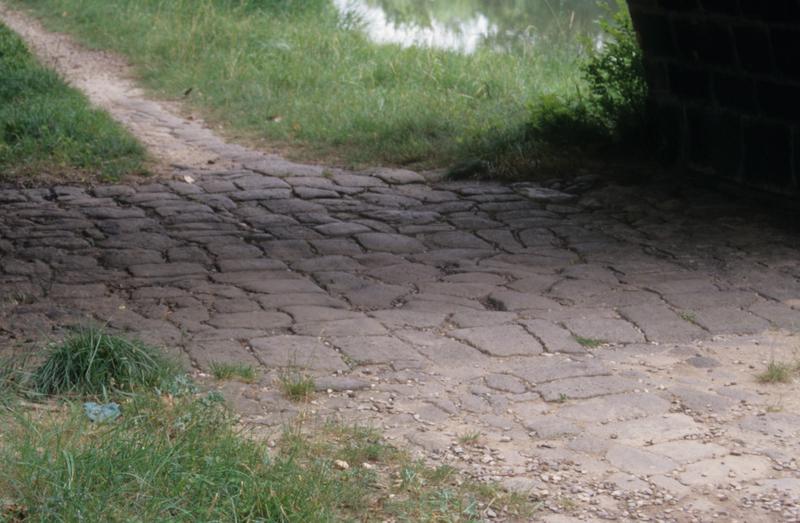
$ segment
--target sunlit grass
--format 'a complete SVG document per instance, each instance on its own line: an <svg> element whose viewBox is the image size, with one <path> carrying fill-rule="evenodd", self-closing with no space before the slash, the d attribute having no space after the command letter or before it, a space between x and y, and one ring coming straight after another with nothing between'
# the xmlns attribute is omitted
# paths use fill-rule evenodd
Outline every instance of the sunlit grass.
<svg viewBox="0 0 800 523"><path fill-rule="evenodd" d="M55 73L41 66L31 55L21 40L6 27L0 23L0 182L28 183L39 178L54 180L115 180L124 175L143 172L144 151L137 142L104 112L91 107L87 99L76 90L67 86Z"/></svg>
<svg viewBox="0 0 800 523"><path fill-rule="evenodd" d="M496 137L511 135L529 122L528 103L547 93L573 93L580 81L576 63L580 55L575 45L557 45L544 40L535 48L523 53L499 53L486 49L469 56L442 50L372 44L360 31L343 27L333 6L326 0L246 0L234 2L219 0L19 0L15 3L33 8L54 28L73 31L91 45L109 48L125 55L135 65L145 84L167 98L181 98L187 89L193 89L185 101L213 122L224 123L232 135L286 150L294 157L320 159L351 165L398 164L421 167L446 165L497 147Z"/></svg>

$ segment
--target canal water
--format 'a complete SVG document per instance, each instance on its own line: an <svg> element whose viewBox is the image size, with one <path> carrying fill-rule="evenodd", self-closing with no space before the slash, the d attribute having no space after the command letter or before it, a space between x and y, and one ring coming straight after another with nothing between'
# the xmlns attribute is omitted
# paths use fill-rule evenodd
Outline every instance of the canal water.
<svg viewBox="0 0 800 523"><path fill-rule="evenodd" d="M374 42L445 49L469 54L483 48L504 52L528 52L549 45L580 45L587 38L600 45L597 21L605 12L602 5L595 0L333 0L345 24L362 29Z"/></svg>

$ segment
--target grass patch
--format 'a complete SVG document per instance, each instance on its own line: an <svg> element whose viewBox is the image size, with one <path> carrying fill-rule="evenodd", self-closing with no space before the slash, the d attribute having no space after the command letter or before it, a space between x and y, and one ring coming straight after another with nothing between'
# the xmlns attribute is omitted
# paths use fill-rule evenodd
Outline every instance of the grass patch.
<svg viewBox="0 0 800 523"><path fill-rule="evenodd" d="M771 361L765 370L757 376L757 382L767 384L789 383L791 382L795 373L800 369L800 365L796 364L790 364L785 362Z"/></svg>
<svg viewBox="0 0 800 523"><path fill-rule="evenodd" d="M604 340L597 339L584 337L575 335L574 338L577 343L583 347L593 349L598 347L606 343Z"/></svg>
<svg viewBox="0 0 800 523"><path fill-rule="evenodd" d="M143 172L144 151L135 139L125 131L105 113L91 107L85 97L65 84L56 74L40 65L17 36L4 25L0 23L0 182L29 183L39 178L53 180L116 180L127 174Z"/></svg>
<svg viewBox="0 0 800 523"><path fill-rule="evenodd" d="M145 85L166 98L179 99L191 88L185 102L202 113L209 122L225 124L232 135L289 152L294 158L317 159L353 166L381 164L407 165L418 168L449 165L474 155L485 157L506 139L515 139L517 130L528 125L529 109L542 95L571 93L584 82L579 73L579 59L585 54L575 38L537 36L536 45L524 52L497 52L487 47L469 55L443 50L373 44L352 20L342 20L329 0L237 0L17 0L13 3L33 9L54 29L72 31L89 45L118 51L132 61Z"/></svg>
<svg viewBox="0 0 800 523"><path fill-rule="evenodd" d="M312 377L295 369L286 369L279 375L278 380L280 387L283 392L290 400L299 402L309 400L313 395L315 391L315 383Z"/></svg>
<svg viewBox="0 0 800 523"><path fill-rule="evenodd" d="M256 379L256 370L252 365L241 363L217 362L210 363L210 370L214 378L218 380L224 380L237 379L246 383L253 383Z"/></svg>
<svg viewBox="0 0 800 523"><path fill-rule="evenodd" d="M693 312L689 311L681 311L680 310L679 315L684 321L691 323L696 324L696 316Z"/></svg>
<svg viewBox="0 0 800 523"><path fill-rule="evenodd" d="M128 396L121 401L122 416L112 423L90 424L78 405L67 404L58 411L10 411L0 413L4 430L0 442L0 519L35 521L264 521L287 522L364 521L483 521L488 509L510 517L527 518L537 507L524 497L508 494L494 486L465 482L450 467L430 468L385 443L374 430L326 424L311 431L287 430L274 449L244 436L235 427L233 414L214 396L168 398L147 394Z"/></svg>
<svg viewBox="0 0 800 523"><path fill-rule="evenodd" d="M480 432L475 431L471 431L465 433L458 436L458 442L463 445L468 446L476 445L480 440L481 436Z"/></svg>
<svg viewBox="0 0 800 523"><path fill-rule="evenodd" d="M62 342L49 347L43 363L33 371L31 382L32 388L39 393L50 395L58 394L103 395L115 391L129 392L142 388L155 388L171 381L179 374L177 365L167 359L156 350L137 340L129 340L97 328L82 328L72 333Z"/></svg>

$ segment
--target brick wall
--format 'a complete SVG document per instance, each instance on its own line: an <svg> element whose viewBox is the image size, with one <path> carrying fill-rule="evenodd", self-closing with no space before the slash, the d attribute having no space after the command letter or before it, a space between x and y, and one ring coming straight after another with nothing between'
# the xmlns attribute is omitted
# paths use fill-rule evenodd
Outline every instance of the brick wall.
<svg viewBox="0 0 800 523"><path fill-rule="evenodd" d="M648 79L651 89L651 104L666 153L691 171L726 181L784 194L799 195L800 175L800 0L627 0L644 52Z"/></svg>

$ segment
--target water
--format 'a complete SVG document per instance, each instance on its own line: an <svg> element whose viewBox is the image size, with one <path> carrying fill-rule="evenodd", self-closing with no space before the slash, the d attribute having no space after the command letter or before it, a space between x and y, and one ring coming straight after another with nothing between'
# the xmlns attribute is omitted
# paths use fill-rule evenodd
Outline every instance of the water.
<svg viewBox="0 0 800 523"><path fill-rule="evenodd" d="M345 19L359 21L360 26L373 41L381 43L393 43L405 46L420 46L451 50L469 54L483 47L499 51L525 51L550 45L577 45L585 36L599 44L599 33L596 21L604 12L595 0L332 0Z"/></svg>

